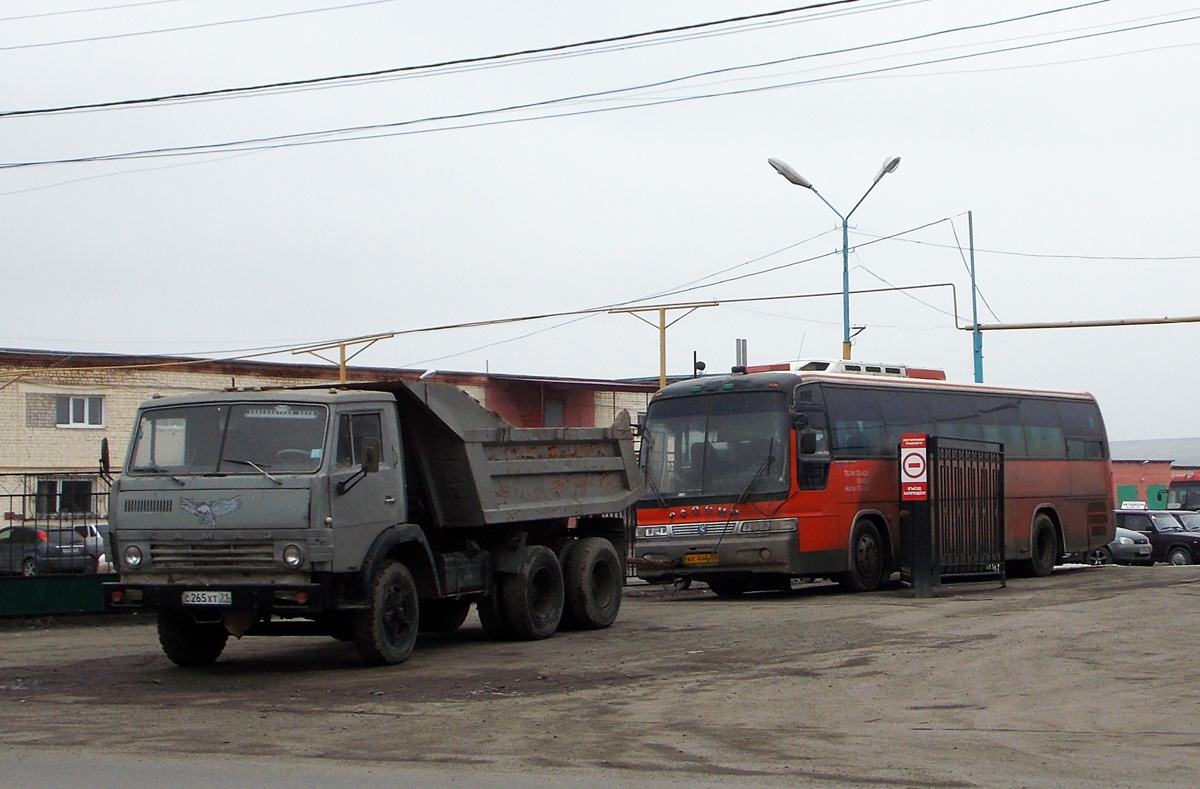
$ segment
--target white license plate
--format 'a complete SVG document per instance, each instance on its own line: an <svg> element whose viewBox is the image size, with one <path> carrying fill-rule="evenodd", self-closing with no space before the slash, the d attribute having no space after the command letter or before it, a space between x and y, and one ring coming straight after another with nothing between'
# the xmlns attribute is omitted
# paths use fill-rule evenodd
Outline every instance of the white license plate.
<svg viewBox="0 0 1200 789"><path fill-rule="evenodd" d="M186 605L210 605L215 606L232 604L232 593L228 591L186 591L182 593L182 603Z"/></svg>

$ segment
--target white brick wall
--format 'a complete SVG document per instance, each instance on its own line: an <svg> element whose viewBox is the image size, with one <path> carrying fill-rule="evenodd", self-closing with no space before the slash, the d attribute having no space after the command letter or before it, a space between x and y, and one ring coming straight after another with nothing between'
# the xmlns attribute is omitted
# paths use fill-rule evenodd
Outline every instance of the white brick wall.
<svg viewBox="0 0 1200 789"><path fill-rule="evenodd" d="M141 369L49 369L26 374L0 389L0 473L90 471L98 469L101 438L108 438L113 464L119 465L132 432L134 415L139 404L155 395L169 395L222 389L234 383L238 386L291 385L322 382L316 379L254 375L239 375L233 380L227 374L150 368ZM99 395L104 397L104 426L62 428L54 426L52 398L57 395ZM51 408L48 421L43 412L49 399ZM35 410L34 418L30 418L30 408Z"/></svg>

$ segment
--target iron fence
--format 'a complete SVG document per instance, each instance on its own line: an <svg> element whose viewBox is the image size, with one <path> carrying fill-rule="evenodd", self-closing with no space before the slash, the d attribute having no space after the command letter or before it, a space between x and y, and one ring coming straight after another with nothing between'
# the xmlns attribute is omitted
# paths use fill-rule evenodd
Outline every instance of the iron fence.
<svg viewBox="0 0 1200 789"><path fill-rule="evenodd" d="M106 556L109 482L96 474L44 474L0 475L0 543L0 575L34 576L94 573L105 568L100 559Z"/></svg>

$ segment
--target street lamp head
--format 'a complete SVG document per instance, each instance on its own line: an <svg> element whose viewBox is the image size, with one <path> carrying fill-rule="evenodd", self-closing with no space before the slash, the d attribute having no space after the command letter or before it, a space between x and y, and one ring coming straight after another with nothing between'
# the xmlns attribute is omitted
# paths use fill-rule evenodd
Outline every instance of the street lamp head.
<svg viewBox="0 0 1200 789"><path fill-rule="evenodd" d="M768 162L775 170L779 174L793 184L809 189L813 188L813 184L793 169L786 163L780 160L773 158L769 158Z"/></svg>
<svg viewBox="0 0 1200 789"><path fill-rule="evenodd" d="M874 179L873 184L878 183L884 175L894 172L898 167L900 163L900 157L893 157L889 159L886 159Z"/></svg>

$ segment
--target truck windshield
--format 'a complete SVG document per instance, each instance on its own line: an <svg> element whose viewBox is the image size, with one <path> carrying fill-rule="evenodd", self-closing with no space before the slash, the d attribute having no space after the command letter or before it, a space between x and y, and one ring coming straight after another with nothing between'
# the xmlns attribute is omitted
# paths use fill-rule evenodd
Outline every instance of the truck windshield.
<svg viewBox="0 0 1200 789"><path fill-rule="evenodd" d="M650 405L643 434L642 454L644 470L652 488L665 500L683 497L721 498L731 500L750 493L756 498L786 493L788 488L789 414L785 395L781 392L737 392L655 401Z"/></svg>
<svg viewBox="0 0 1200 789"><path fill-rule="evenodd" d="M147 409L141 414L128 470L130 474L261 474L263 469L273 473L312 473L321 466L329 411L325 406L277 402L228 404L207 404Z"/></svg>

